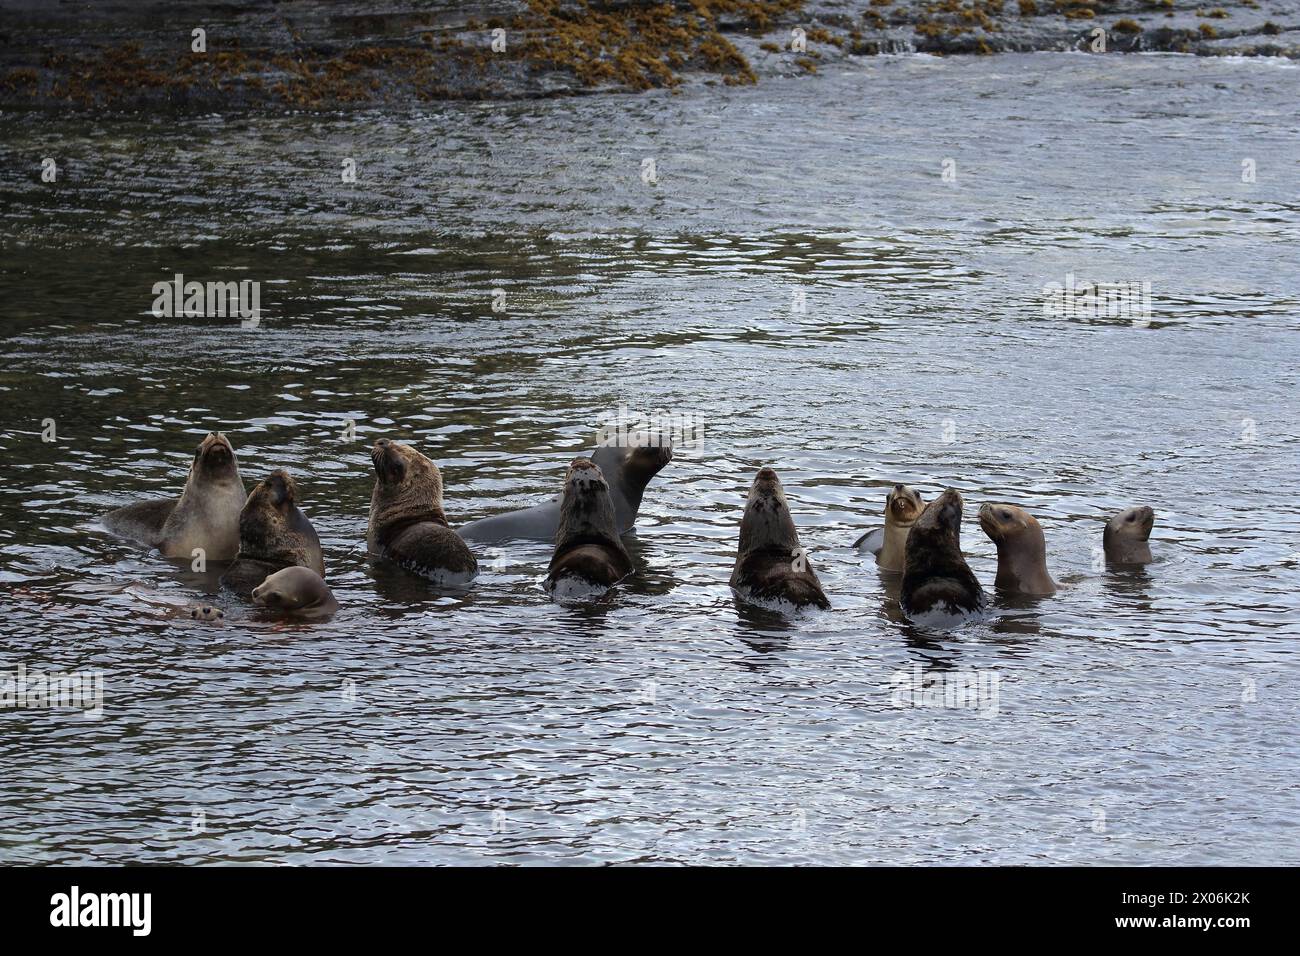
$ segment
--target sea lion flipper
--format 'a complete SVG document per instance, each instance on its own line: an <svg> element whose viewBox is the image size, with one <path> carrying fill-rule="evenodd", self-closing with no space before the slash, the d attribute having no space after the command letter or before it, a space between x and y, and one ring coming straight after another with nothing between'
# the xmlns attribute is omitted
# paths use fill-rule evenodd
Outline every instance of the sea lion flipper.
<svg viewBox="0 0 1300 956"><path fill-rule="evenodd" d="M853 547L862 552L877 556L883 547L885 529L882 525L869 530L854 542Z"/></svg>
<svg viewBox="0 0 1300 956"><path fill-rule="evenodd" d="M156 547L161 539L162 528L178 503L178 498L148 500L113 510L103 518L104 525L113 534L146 544L151 547Z"/></svg>

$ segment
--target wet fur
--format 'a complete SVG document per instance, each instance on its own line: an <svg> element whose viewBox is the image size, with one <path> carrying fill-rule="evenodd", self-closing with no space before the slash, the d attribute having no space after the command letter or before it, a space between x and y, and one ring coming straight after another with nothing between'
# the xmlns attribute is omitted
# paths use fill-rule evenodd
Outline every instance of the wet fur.
<svg viewBox="0 0 1300 956"><path fill-rule="evenodd" d="M979 519L981 528L997 547L998 567L995 585L998 589L1010 592L1037 595L1052 595L1058 588L1047 569L1045 539L1041 526L1033 516L1016 506L991 502L980 509ZM1003 517L1005 511L1010 517Z"/></svg>
<svg viewBox="0 0 1300 956"><path fill-rule="evenodd" d="M779 479L770 468L760 470L750 490L741 524L738 555L729 584L743 596L765 603L784 601L799 607L810 606L826 609L830 604L806 554L801 557L805 569L797 570L793 567L801 552L800 542Z"/></svg>
<svg viewBox="0 0 1300 956"><path fill-rule="evenodd" d="M588 459L576 459L568 470L560 507L561 513L555 548L548 570L546 589L552 591L569 578L597 588L610 588L632 571L631 559L621 541L615 521L615 511L609 488L601 469Z"/></svg>
<svg viewBox="0 0 1300 956"><path fill-rule="evenodd" d="M477 573L477 561L468 546L449 525L443 511L442 480L436 464L408 446L381 439L371 451L376 473L370 509L367 543L370 553L391 560L410 572L435 580L441 580L449 576L468 579Z"/></svg>
<svg viewBox="0 0 1300 956"><path fill-rule="evenodd" d="M253 589L252 596L255 604L268 610L296 617L311 619L328 617L337 611L339 604L322 578L313 569L299 565L294 565L280 570L269 576Z"/></svg>
<svg viewBox="0 0 1300 956"><path fill-rule="evenodd" d="M325 570L319 538L310 522L297 506L298 492L296 483L286 470L278 469L253 488L241 512L239 525L240 541L239 555L222 579L226 585L246 596L269 575L283 568L294 566L307 567L323 578Z"/></svg>
<svg viewBox="0 0 1300 956"><path fill-rule="evenodd" d="M1149 535L1154 522L1154 512L1148 506L1139 506L1125 510L1112 518L1105 527L1103 534L1103 549L1107 561L1118 564L1146 564L1153 560L1149 544ZM1126 520L1130 513L1134 515L1134 521L1130 522Z"/></svg>
<svg viewBox="0 0 1300 956"><path fill-rule="evenodd" d="M931 502L913 525L907 539L905 569L901 585L900 606L909 617L934 611L959 614L982 610L988 601L985 593L961 554L960 545L961 498L950 488Z"/></svg>
<svg viewBox="0 0 1300 956"><path fill-rule="evenodd" d="M189 559L195 549L202 548L207 560L232 560L239 548L239 515L247 496L239 474L237 458L222 435L210 434L201 443L192 460L183 492L178 499L157 499L139 503L110 512L104 519L105 526L113 533L158 549L167 557ZM213 452L219 445L228 455Z"/></svg>

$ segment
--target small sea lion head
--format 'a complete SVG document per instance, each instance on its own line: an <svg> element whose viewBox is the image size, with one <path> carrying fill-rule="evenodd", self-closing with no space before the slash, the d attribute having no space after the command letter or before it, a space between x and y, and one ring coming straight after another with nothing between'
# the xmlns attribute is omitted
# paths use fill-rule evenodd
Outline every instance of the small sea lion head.
<svg viewBox="0 0 1300 956"><path fill-rule="evenodd" d="M1027 534L1033 537L1042 538L1041 526L1033 516L1017 506L1003 503L985 503L980 509L978 518L981 528L990 539L996 543L1001 543Z"/></svg>
<svg viewBox="0 0 1300 956"><path fill-rule="evenodd" d="M949 488L929 503L914 523L909 534L907 551L910 558L913 553L913 541L932 549L936 547L946 547L959 551L960 526L963 510L963 499L955 489Z"/></svg>
<svg viewBox="0 0 1300 956"><path fill-rule="evenodd" d="M191 467L191 474L206 479L238 478L238 468L237 461L231 442L221 433L209 433L197 447Z"/></svg>
<svg viewBox="0 0 1300 956"><path fill-rule="evenodd" d="M1128 539L1144 542L1148 540L1154 523L1154 510L1147 506L1135 506L1124 510L1110 519L1105 528L1104 537L1107 541L1118 538Z"/></svg>
<svg viewBox="0 0 1300 956"><path fill-rule="evenodd" d="M885 512L887 520L893 524L903 525L910 524L924 511L925 503L919 492L903 484L895 484L888 493Z"/></svg>
<svg viewBox="0 0 1300 956"><path fill-rule="evenodd" d="M740 530L740 552L746 552L756 549L788 549L792 552L799 547L798 537L781 482L776 472L771 467L763 467L758 471L747 496L746 507Z"/></svg>
<svg viewBox="0 0 1300 956"><path fill-rule="evenodd" d="M220 623L224 621L224 611L212 605L202 604L191 605L188 612L191 619L205 622Z"/></svg>

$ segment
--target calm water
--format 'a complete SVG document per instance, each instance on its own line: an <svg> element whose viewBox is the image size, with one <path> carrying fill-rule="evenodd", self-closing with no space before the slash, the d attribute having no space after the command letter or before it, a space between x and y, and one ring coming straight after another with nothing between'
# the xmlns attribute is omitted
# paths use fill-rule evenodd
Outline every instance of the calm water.
<svg viewBox="0 0 1300 956"><path fill-rule="evenodd" d="M0 859L6 862L527 863L1298 863L1296 718L1300 509L1295 504L1300 326L1300 69L1278 62L1038 54L965 60L875 59L761 87L507 104L450 104L407 115L201 119L0 116L2 370L0 374L0 668L104 673L103 720L68 711L1 710ZM412 442L442 465L452 523L541 500L619 406L698 415L706 430L650 487L635 540L638 575L598 608L558 608L539 587L550 550L542 543L479 548L483 573L468 595L443 594L364 559L370 442L384 434ZM277 465L298 475L342 611L327 625L288 628L261 621L214 582L103 534L94 520L114 505L177 490L195 444L215 428L231 435L249 485ZM878 515L891 482L960 489L968 501L963 542L974 570L991 589L996 555L973 517L983 500L1012 500L1041 518L1060 594L1038 602L998 603L990 620L940 634L902 623L886 582L848 546ZM834 610L784 620L738 607L727 586L745 489L761 464L777 468ZM154 319L151 285L174 275L262 282L263 325L247 332L228 319ZM1041 289L1066 277L1152 282L1152 322L1044 317ZM1104 571L1093 563L1105 515L1139 501L1156 508L1155 563L1143 572ZM997 710L896 707L890 681L916 667L928 676L996 675ZM208 599L228 609L224 628L164 618L160 604ZM57 183L39 181L44 156L59 163ZM340 182L343 159L356 160L358 183Z"/></svg>

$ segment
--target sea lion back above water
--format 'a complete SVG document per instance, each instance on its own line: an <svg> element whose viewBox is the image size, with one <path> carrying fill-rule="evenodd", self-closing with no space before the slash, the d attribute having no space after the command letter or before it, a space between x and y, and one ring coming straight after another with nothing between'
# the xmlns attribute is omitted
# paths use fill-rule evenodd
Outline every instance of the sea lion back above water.
<svg viewBox="0 0 1300 956"><path fill-rule="evenodd" d="M455 585L467 584L478 573L477 561L468 546L448 524L443 508L443 485L438 465L411 447L385 438L375 442L371 455L377 477L372 492L367 540L368 549L373 554L393 561L407 570L440 584Z"/></svg>
<svg viewBox="0 0 1300 956"><path fill-rule="evenodd" d="M648 437L637 434L628 437L628 443L623 445L599 445L589 457L605 477L614 510L614 522L619 534L625 534L633 529L646 486L672 459L672 445L648 445ZM492 516L467 523L458 530L466 540L487 542L517 539L554 540L560 525L561 495L550 501L525 509Z"/></svg>
<svg viewBox="0 0 1300 956"><path fill-rule="evenodd" d="M557 597L580 596L584 591L593 596L611 587L632 571L631 559L621 541L615 522L615 512L609 489L601 469L589 459L579 458L573 461L567 472L562 496L560 521L545 587Z"/></svg>
<svg viewBox="0 0 1300 956"><path fill-rule="evenodd" d="M310 522L297 506L299 486L285 469L276 469L252 490L241 511L239 521L239 551L235 561L222 578L223 583L246 596L270 574L282 568L293 566L308 567L323 578L325 571L322 550L318 536Z"/></svg>
<svg viewBox="0 0 1300 956"><path fill-rule="evenodd" d="M1034 595L1052 595L1058 588L1047 569L1045 539L1041 526L1033 516L1017 506L1000 503L985 503L979 511L979 522L983 531L996 545L998 556L998 569L994 586L1005 591Z"/></svg>
<svg viewBox="0 0 1300 956"><path fill-rule="evenodd" d="M104 517L108 531L159 549L166 557L188 559L200 548L207 560L232 560L239 548L239 516L247 496L239 472L237 459L229 441L221 433L210 433L200 443L192 460L183 492L178 499L154 499L114 510Z"/></svg>
<svg viewBox="0 0 1300 956"><path fill-rule="evenodd" d="M1118 564L1146 564L1153 560L1149 545L1149 538L1154 522L1154 510L1148 506L1135 506L1124 510L1109 520L1103 532L1103 548L1106 560Z"/></svg>
<svg viewBox="0 0 1300 956"><path fill-rule="evenodd" d="M920 493L903 484L895 484L887 495L885 510L885 526L872 529L853 542L856 549L875 554L877 565L884 571L903 572L905 564L905 546L907 535L916 519L924 511L925 503Z"/></svg>
<svg viewBox="0 0 1300 956"><path fill-rule="evenodd" d="M908 618L937 612L952 615L967 614L980 611L987 605L986 595L962 555L960 547L960 526L963 502L959 493L950 488L931 502L913 525L907 537L905 569L901 585L900 604Z"/></svg>
<svg viewBox="0 0 1300 956"><path fill-rule="evenodd" d="M764 466L757 474L749 492L741 524L738 552L730 583L740 596L761 604L789 603L797 608L811 606L825 609L831 606L800 542L780 480L773 469Z"/></svg>

